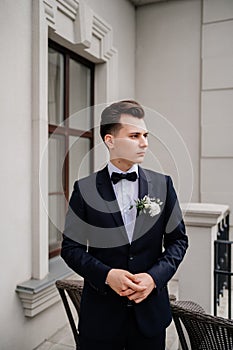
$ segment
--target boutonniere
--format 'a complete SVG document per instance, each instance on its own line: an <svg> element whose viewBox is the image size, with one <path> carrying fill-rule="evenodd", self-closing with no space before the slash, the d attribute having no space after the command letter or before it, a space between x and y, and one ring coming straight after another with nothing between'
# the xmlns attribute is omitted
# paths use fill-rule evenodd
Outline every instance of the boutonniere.
<svg viewBox="0 0 233 350"><path fill-rule="evenodd" d="M161 205L164 203L158 198L151 198L147 195L146 195L141 199L139 199L135 200L136 209L138 210L139 214L144 213L150 213L148 214L152 217L159 214L161 210ZM131 205L129 209L133 209L133 205Z"/></svg>

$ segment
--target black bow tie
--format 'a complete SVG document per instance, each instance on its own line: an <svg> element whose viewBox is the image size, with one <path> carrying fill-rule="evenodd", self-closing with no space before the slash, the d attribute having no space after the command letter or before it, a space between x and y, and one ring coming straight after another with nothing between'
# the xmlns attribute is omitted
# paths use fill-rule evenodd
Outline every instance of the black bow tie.
<svg viewBox="0 0 233 350"><path fill-rule="evenodd" d="M134 181L132 182L136 181L137 177L137 173L135 172L127 173L125 174L121 173L113 172L111 176L111 180L113 183L114 184L118 183L120 180L125 179L129 180L130 181Z"/></svg>

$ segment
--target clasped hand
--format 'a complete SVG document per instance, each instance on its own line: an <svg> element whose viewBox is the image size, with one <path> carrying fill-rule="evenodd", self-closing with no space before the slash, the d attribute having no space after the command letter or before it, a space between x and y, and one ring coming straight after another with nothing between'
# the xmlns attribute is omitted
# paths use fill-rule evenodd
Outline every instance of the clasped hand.
<svg viewBox="0 0 233 350"><path fill-rule="evenodd" d="M147 298L147 297L155 287L155 283L152 277L148 273L143 273L133 274L125 270L119 269L111 269L108 274L106 281L113 290L121 296L126 296L130 300L134 301L135 303L139 303Z"/></svg>

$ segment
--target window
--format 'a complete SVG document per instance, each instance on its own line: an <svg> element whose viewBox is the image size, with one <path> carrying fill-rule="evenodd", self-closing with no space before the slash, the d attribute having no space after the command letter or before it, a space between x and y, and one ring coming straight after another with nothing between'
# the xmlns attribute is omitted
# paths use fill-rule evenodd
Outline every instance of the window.
<svg viewBox="0 0 233 350"><path fill-rule="evenodd" d="M94 94L94 64L53 42L49 40L48 61L48 114L49 148L48 152L49 158L49 194L49 258L53 257L59 254L60 250L61 237L64 224L65 215L67 208L67 202L72 191L74 181L78 178L88 175L93 169L93 161L90 150L93 146L92 114L90 106L94 104L93 98Z"/></svg>

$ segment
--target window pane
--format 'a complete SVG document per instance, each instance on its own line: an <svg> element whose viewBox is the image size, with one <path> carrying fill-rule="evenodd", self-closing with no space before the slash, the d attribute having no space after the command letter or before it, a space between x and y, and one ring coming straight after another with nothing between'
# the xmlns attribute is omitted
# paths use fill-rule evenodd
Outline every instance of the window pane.
<svg viewBox="0 0 233 350"><path fill-rule="evenodd" d="M49 195L49 250L50 252L56 249L60 248L60 246L62 238L62 232L64 228L65 212L65 198L63 194L58 194L56 195Z"/></svg>
<svg viewBox="0 0 233 350"><path fill-rule="evenodd" d="M86 111L87 106L88 108L91 103L91 88L90 90L91 82L91 72L89 68L71 59L70 62L70 84L69 89L70 93L69 100L69 105L70 127L73 128L83 130L89 130L91 126L91 120L90 111L89 107ZM85 109L84 111L81 110Z"/></svg>
<svg viewBox="0 0 233 350"><path fill-rule="evenodd" d="M79 138L72 136L70 137L69 138L69 193L71 194L73 187L74 181L90 174L90 159L91 155L90 150L90 140L86 138Z"/></svg>
<svg viewBox="0 0 233 350"><path fill-rule="evenodd" d="M63 192L63 172L65 156L65 137L62 135L55 134L51 134L49 138L49 193L54 192Z"/></svg>
<svg viewBox="0 0 233 350"><path fill-rule="evenodd" d="M56 134L51 134L49 138L49 250L50 252L60 248L61 237L61 233L63 230L64 226L65 210L66 212L65 201L66 203L63 187L63 172L65 156L65 136Z"/></svg>
<svg viewBox="0 0 233 350"><path fill-rule="evenodd" d="M63 55L50 48L49 47L48 54L48 116L50 124L58 125L62 123L64 119L64 63L64 59Z"/></svg>

